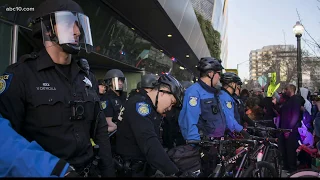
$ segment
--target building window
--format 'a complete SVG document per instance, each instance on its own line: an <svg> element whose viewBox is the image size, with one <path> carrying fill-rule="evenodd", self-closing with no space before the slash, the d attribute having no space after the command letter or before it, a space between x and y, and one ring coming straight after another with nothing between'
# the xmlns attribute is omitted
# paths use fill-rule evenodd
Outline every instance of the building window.
<svg viewBox="0 0 320 180"><path fill-rule="evenodd" d="M0 20L0 59L0 74L3 74L4 71L11 61L11 57L12 39L12 25L10 25Z"/></svg>

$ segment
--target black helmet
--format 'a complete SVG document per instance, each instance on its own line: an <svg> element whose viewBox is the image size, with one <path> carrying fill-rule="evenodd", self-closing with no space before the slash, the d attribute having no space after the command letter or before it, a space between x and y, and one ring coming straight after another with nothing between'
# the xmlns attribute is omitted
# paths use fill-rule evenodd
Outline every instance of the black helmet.
<svg viewBox="0 0 320 180"><path fill-rule="evenodd" d="M45 0L37 7L35 12L33 13L32 20L32 33L34 37L41 38L42 34L41 27L40 18L44 18L43 17L55 12L60 11L67 11L79 13L83 13L83 11L81 7L75 2L71 0Z"/></svg>
<svg viewBox="0 0 320 180"><path fill-rule="evenodd" d="M126 79L122 71L118 69L112 69L108 71L105 76L104 79L105 80L107 85L113 88L114 90L119 91L125 91L127 90ZM122 83L119 82L121 81Z"/></svg>
<svg viewBox="0 0 320 180"><path fill-rule="evenodd" d="M178 80L177 80L172 76L168 74L164 74L159 77L157 85L164 84L168 85L170 88L170 90L173 95L176 99L177 103L176 106L179 107L182 105L183 95L184 90L183 89L182 85L180 84Z"/></svg>
<svg viewBox="0 0 320 180"><path fill-rule="evenodd" d="M206 72L210 70L216 71L220 71L225 68L220 64L221 60L216 59L211 57L205 57L201 58L197 66L197 69L201 72Z"/></svg>
<svg viewBox="0 0 320 180"><path fill-rule="evenodd" d="M145 74L147 75L142 76L141 81L141 87L144 88L154 88L155 85L157 81L158 77L156 75L152 74Z"/></svg>
<svg viewBox="0 0 320 180"><path fill-rule="evenodd" d="M184 89L185 90L190 87L193 83L192 83L189 81L181 81L181 84Z"/></svg>
<svg viewBox="0 0 320 180"><path fill-rule="evenodd" d="M141 82L138 82L137 85L136 89L140 89L141 87Z"/></svg>
<svg viewBox="0 0 320 180"><path fill-rule="evenodd" d="M116 77L121 78L125 78L125 77L122 71L118 69L113 69L109 70L106 74L104 78L106 80L111 79Z"/></svg>
<svg viewBox="0 0 320 180"><path fill-rule="evenodd" d="M227 73L222 74L220 80L220 82L224 85L228 84L233 82L239 85L242 85L241 78L240 80L239 76L234 73L229 72L225 72Z"/></svg>

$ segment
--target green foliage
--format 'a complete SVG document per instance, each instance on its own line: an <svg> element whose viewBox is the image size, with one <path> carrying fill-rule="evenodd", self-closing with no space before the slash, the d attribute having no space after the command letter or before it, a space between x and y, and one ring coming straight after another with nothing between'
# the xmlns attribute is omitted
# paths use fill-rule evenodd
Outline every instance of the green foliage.
<svg viewBox="0 0 320 180"><path fill-rule="evenodd" d="M220 47L221 43L220 38L220 33L214 29L210 21L209 20L205 20L202 15L196 12L195 12L199 23L203 34L209 49L211 56L220 59L221 48Z"/></svg>

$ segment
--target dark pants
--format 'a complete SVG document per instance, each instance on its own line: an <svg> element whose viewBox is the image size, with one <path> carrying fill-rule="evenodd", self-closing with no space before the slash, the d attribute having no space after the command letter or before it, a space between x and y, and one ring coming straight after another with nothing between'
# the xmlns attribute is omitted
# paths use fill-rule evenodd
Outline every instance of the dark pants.
<svg viewBox="0 0 320 180"><path fill-rule="evenodd" d="M211 147L202 148L203 157L201 159L201 166L202 176L208 177L211 173L212 174L217 165L218 161L218 151L216 147L213 146Z"/></svg>
<svg viewBox="0 0 320 180"><path fill-rule="evenodd" d="M292 132L291 132L288 138L285 138L283 133L282 132L279 136L279 143L278 141L279 150L280 150L283 162L283 169L287 169L289 172L296 171L297 169L297 155L296 150L298 147L299 146L298 141L300 137L299 133L296 131Z"/></svg>

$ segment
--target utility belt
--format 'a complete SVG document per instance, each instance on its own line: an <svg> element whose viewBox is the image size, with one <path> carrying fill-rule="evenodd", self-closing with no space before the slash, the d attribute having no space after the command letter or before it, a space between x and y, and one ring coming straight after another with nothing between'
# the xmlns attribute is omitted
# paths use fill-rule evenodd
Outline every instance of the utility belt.
<svg viewBox="0 0 320 180"><path fill-rule="evenodd" d="M118 155L117 155L115 156L114 157L114 162L116 171L118 176L127 177L143 177L148 176L149 172L148 168L148 164L146 161L130 159L125 159Z"/></svg>
<svg viewBox="0 0 320 180"><path fill-rule="evenodd" d="M94 156L92 161L86 166L85 167L82 171L79 172L79 175L83 177L101 177L100 170L99 172L98 166L100 159L99 155L98 157L99 149L99 145L95 145L93 146L94 150Z"/></svg>

